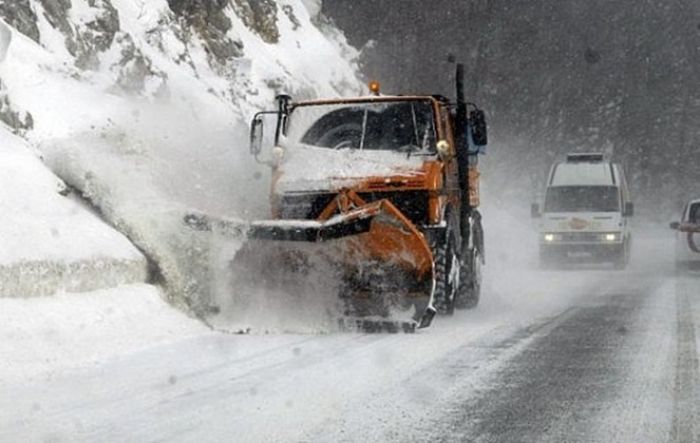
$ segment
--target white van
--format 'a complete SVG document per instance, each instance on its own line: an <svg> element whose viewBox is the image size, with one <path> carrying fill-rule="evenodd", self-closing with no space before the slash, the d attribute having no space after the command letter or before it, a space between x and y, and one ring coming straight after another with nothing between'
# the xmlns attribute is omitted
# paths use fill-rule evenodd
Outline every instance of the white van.
<svg viewBox="0 0 700 443"><path fill-rule="evenodd" d="M551 267L567 262L612 262L617 269L624 269L629 261L632 237L628 218L633 215L633 205L630 200L629 191L622 167L605 159L603 154L597 153L567 155L566 161L554 164L549 173L542 207L536 202L532 207L532 216L539 219L539 236L540 262L543 267Z"/></svg>

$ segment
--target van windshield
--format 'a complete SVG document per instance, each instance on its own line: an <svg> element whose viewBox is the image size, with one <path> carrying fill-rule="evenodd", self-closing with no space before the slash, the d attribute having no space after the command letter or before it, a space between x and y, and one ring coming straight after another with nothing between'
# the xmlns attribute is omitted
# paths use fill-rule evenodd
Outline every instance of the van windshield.
<svg viewBox="0 0 700 443"><path fill-rule="evenodd" d="M559 186L548 188L546 194L544 212L620 212L620 200L618 188L614 186Z"/></svg>

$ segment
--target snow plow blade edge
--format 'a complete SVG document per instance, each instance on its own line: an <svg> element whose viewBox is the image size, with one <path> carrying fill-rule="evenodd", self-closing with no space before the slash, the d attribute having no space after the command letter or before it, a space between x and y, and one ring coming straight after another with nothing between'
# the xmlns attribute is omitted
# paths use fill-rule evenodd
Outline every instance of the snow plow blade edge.
<svg viewBox="0 0 700 443"><path fill-rule="evenodd" d="M247 234L248 239L280 241L305 242L321 242L369 232L373 216L358 217L340 216L325 222L307 222L302 220L297 223L291 221L279 220L260 222L253 222L248 229Z"/></svg>

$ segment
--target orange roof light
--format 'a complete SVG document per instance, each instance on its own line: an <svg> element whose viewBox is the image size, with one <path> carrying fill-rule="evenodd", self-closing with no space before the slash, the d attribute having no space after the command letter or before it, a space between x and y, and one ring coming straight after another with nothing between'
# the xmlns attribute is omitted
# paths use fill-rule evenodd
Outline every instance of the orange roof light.
<svg viewBox="0 0 700 443"><path fill-rule="evenodd" d="M369 88L370 92L374 95L379 95L380 93L380 84L378 81L374 80L373 80L369 82Z"/></svg>

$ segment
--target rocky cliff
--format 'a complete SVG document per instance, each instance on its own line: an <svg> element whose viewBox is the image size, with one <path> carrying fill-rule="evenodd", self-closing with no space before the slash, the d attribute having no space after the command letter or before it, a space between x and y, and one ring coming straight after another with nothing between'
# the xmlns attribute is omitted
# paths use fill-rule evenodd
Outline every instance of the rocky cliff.
<svg viewBox="0 0 700 443"><path fill-rule="evenodd" d="M149 1L103 0L0 0L0 16L9 27L56 56L57 66L51 67L75 78L102 85L108 93L128 94L152 98L164 98L172 94L171 76L178 75L199 83L213 96L226 102L243 118L254 108L268 105L275 94L281 92L309 95L337 95L357 92L354 50L347 45L344 38L320 12L320 2L313 0L161 0ZM0 85L0 119L18 131L32 128L32 109L11 109L12 92Z"/></svg>

